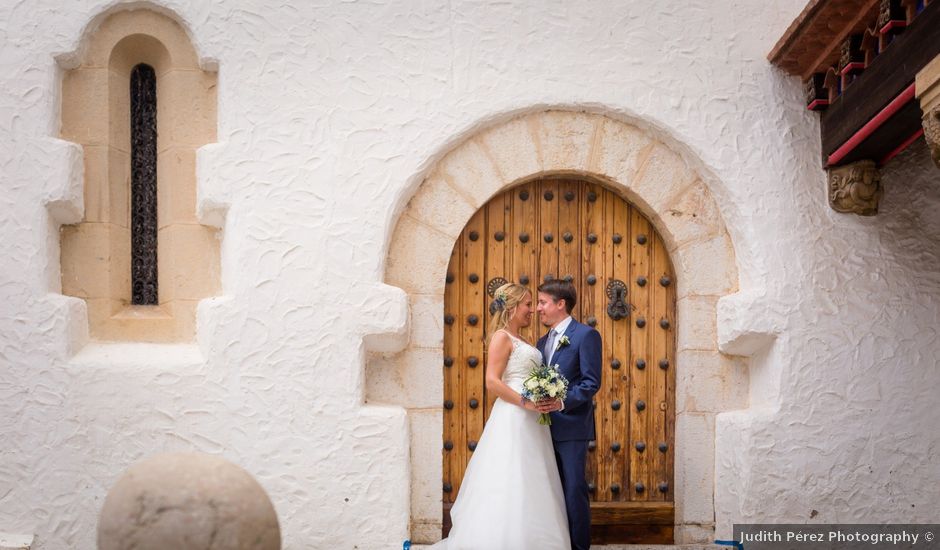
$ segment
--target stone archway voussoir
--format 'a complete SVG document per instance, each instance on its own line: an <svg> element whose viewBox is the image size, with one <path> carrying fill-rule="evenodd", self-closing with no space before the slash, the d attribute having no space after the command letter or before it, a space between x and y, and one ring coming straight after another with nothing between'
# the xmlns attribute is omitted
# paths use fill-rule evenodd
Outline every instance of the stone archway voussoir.
<svg viewBox="0 0 940 550"><path fill-rule="evenodd" d="M676 197L692 184L695 179L695 174L678 155L661 143L655 141L643 157L641 152L640 163L633 181L628 185L629 189L638 196L648 205L650 212L660 217L664 216L666 208L674 201ZM667 239L672 235L663 235ZM667 246L673 243L667 242Z"/></svg>
<svg viewBox="0 0 940 550"><path fill-rule="evenodd" d="M675 264L679 284L677 295L679 299L692 295L721 296L732 293L736 290L737 273L731 239L725 231L710 239L690 242L670 252Z"/></svg>
<svg viewBox="0 0 940 550"><path fill-rule="evenodd" d="M606 176L611 180L629 188L632 183L640 162L646 157L646 151L653 143L646 133L634 126L606 118L599 129L592 166L592 171Z"/></svg>
<svg viewBox="0 0 940 550"><path fill-rule="evenodd" d="M410 294L438 294L443 295L445 282L444 278L453 248L453 238L406 215L401 217L392 239L387 261L387 283L399 287Z"/></svg>
<svg viewBox="0 0 940 550"><path fill-rule="evenodd" d="M474 214L479 205L468 203L473 198L465 196L465 193L456 191L438 171L424 181L419 191L411 200L406 208L405 214L455 239L460 233L467 222Z"/></svg>
<svg viewBox="0 0 940 550"><path fill-rule="evenodd" d="M703 240L719 235L722 229L719 210L716 203L705 185L701 180L696 179L689 187L675 196L660 214L665 231L668 237L667 248L671 249L679 248L692 241Z"/></svg>
<svg viewBox="0 0 940 550"><path fill-rule="evenodd" d="M487 131L478 139L501 176L503 185L507 185L541 172L541 165L536 144L530 126L531 122L526 118L516 118Z"/></svg>
<svg viewBox="0 0 940 550"><path fill-rule="evenodd" d="M543 172L569 171L586 172L590 170L594 141L599 127L603 121L602 117L579 112L559 111L550 111L528 117L530 121L529 126L535 135Z"/></svg>

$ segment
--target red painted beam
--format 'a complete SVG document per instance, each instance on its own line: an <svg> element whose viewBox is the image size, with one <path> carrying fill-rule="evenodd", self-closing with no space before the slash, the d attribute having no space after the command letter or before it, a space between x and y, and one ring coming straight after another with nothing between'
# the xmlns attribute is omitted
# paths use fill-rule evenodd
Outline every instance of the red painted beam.
<svg viewBox="0 0 940 550"><path fill-rule="evenodd" d="M828 156L827 165L832 166L839 162L854 149L889 119L906 104L914 99L915 95L915 84L912 83L886 106L853 135L841 146L838 149Z"/></svg>
<svg viewBox="0 0 940 550"><path fill-rule="evenodd" d="M915 141L924 134L924 129L922 127L906 139L896 148L883 157L878 163L879 167L884 165L896 156L902 152Z"/></svg>
<svg viewBox="0 0 940 550"><path fill-rule="evenodd" d="M891 20L884 26L880 30L880 34L885 34L889 33L892 29L897 28L903 28L907 27L907 22L902 20Z"/></svg>

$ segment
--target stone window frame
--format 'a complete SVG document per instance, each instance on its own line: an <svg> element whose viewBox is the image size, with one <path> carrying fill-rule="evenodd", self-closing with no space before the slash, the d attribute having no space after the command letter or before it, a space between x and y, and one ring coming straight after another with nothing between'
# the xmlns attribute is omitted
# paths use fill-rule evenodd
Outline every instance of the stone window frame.
<svg viewBox="0 0 940 550"><path fill-rule="evenodd" d="M188 34L174 18L145 8L103 14L98 25L91 24L76 55L62 57L61 138L81 146L84 155L83 214L80 222L60 227L61 293L83 299L89 338L99 341L166 343L187 343L195 340L198 301L221 293L220 228L203 224L196 211L196 150L216 140L217 72L202 69ZM130 70L141 63L153 66L157 76L158 283L160 304L153 306L131 305L130 186Z"/></svg>
<svg viewBox="0 0 940 550"><path fill-rule="evenodd" d="M385 264L384 283L405 293L409 308L409 325L396 345L366 339L371 352L365 368L365 403L401 405L406 411L410 428L411 490L410 532L414 542L429 543L441 539L441 476L443 309L445 276L453 244L472 215L492 197L526 180L555 175L573 176L603 184L639 209L650 220L664 240L677 273L677 349L675 501L675 543L711 543L715 534L716 418L721 412L747 408L749 386L747 360L721 351L748 355L769 340L763 333L750 346L739 342L745 334L732 327L719 331L718 313L733 315L735 304L751 295L738 292L739 281L734 246L702 171L692 169L664 132L601 113L555 109L521 114L477 131L446 152L427 172L394 224Z"/></svg>

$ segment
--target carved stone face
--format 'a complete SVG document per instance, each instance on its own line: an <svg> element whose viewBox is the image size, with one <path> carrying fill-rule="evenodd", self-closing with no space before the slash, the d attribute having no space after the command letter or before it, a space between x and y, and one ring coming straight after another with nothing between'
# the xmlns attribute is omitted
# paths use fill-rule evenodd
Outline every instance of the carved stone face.
<svg viewBox="0 0 940 550"><path fill-rule="evenodd" d="M853 180L864 183L866 185L870 185L873 179L871 175L870 176L870 171L864 170L860 168L855 168L853 171Z"/></svg>

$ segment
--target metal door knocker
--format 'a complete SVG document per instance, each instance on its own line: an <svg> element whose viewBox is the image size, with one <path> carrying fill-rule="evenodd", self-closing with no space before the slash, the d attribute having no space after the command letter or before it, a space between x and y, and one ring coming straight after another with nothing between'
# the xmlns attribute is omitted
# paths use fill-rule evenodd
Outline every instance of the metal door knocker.
<svg viewBox="0 0 940 550"><path fill-rule="evenodd" d="M608 282L606 289L606 293L610 301L607 307L607 312L610 318L616 321L623 319L629 316L629 304L626 303L627 295L627 286L622 280L613 279Z"/></svg>

